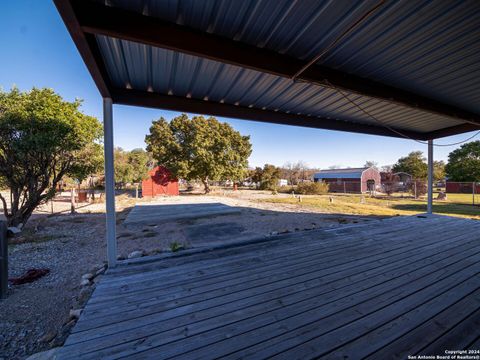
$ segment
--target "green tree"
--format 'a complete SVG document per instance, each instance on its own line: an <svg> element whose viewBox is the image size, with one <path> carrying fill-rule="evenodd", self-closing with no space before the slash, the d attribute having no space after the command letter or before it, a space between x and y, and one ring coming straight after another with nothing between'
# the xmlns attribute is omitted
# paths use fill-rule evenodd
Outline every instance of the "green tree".
<svg viewBox="0 0 480 360"><path fill-rule="evenodd" d="M447 165L445 167L446 174L450 180L455 181L471 182L480 180L480 141L475 141L469 143L463 144L460 148L453 151L449 154Z"/></svg>
<svg viewBox="0 0 480 360"><path fill-rule="evenodd" d="M418 179L423 180L427 178L427 174L428 168L426 161L421 151L413 151L408 156L400 158L394 166L393 165L392 171L395 173L400 172L404 172L410 174L414 179Z"/></svg>
<svg viewBox="0 0 480 360"><path fill-rule="evenodd" d="M148 170L153 167L153 161L149 153L144 150L140 148L136 148L138 149L134 149L128 153L128 161L131 165L132 169L132 173L131 182L138 183L145 179L148 175Z"/></svg>
<svg viewBox="0 0 480 360"><path fill-rule="evenodd" d="M252 181L260 184L260 189L267 190L276 190L278 186L278 182L280 178L281 173L281 169L273 165L269 164L265 164L263 168L257 167L254 172L252 176Z"/></svg>
<svg viewBox="0 0 480 360"><path fill-rule="evenodd" d="M103 171L104 164L104 160L103 147L100 143L93 143L88 144L85 148L78 152L77 157L77 161L72 167L69 173L72 178L76 180L80 183L85 180L88 176L99 173Z"/></svg>
<svg viewBox="0 0 480 360"><path fill-rule="evenodd" d="M142 149L135 149L131 151L126 151L119 147L114 149L115 173L115 177L116 183L122 186L127 183L136 183L140 182L148 176L148 171L153 162L149 154Z"/></svg>
<svg viewBox="0 0 480 360"><path fill-rule="evenodd" d="M446 166L444 161L440 160L441 161L434 161L433 166L433 176L435 181L437 181L445 179L445 166Z"/></svg>
<svg viewBox="0 0 480 360"><path fill-rule="evenodd" d="M243 136L228 124L218 122L214 117L206 118L202 116L195 116L190 120L185 113L168 122L163 118L153 122L150 130L150 134L146 136L147 149L158 163L168 168L174 177L190 180L202 180L206 193L210 192L209 181L214 180L229 179L233 181L237 181L243 178L246 171L248 158L251 153L251 145L248 136Z"/></svg>
<svg viewBox="0 0 480 360"><path fill-rule="evenodd" d="M54 196L57 183L65 176L78 176L82 169L82 153L97 140L102 136L102 126L96 118L83 114L79 109L81 102L77 100L73 102L65 101L51 89L33 89L28 92L24 92L14 89L9 92L0 92L0 183L10 189L11 193L8 207L6 198L0 195L4 213L9 226L16 226L20 224L25 224L37 206L47 201Z"/></svg>
<svg viewBox="0 0 480 360"><path fill-rule="evenodd" d="M116 184L120 184L122 188L126 183L131 182L134 175L134 170L132 165L129 161L129 156L128 152L117 146L114 150L114 168L115 180Z"/></svg>

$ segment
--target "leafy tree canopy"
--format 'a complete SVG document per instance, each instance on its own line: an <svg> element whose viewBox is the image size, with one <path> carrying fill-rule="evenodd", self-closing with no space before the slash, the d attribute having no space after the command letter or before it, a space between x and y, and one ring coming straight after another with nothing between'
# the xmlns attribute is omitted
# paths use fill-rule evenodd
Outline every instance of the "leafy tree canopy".
<svg viewBox="0 0 480 360"><path fill-rule="evenodd" d="M83 114L79 109L81 102L77 100L73 102L65 101L51 89L39 89L35 88L28 92L20 92L17 88L7 92L0 91L0 183L11 190L10 206L7 206L7 200L0 195L4 212L10 227L27 221L36 207L54 196L55 187L65 174L74 177L89 171L84 169L85 151L96 147L95 143L102 135L102 126L96 118Z"/></svg>
<svg viewBox="0 0 480 360"><path fill-rule="evenodd" d="M393 165L392 171L395 173L400 172L404 172L409 174L415 179L426 179L427 177L428 168L425 157L421 151L413 151L408 156L400 158L394 166Z"/></svg>
<svg viewBox="0 0 480 360"><path fill-rule="evenodd" d="M88 176L102 172L104 168L104 158L103 147L101 144L94 142L86 145L84 149L78 153L77 157L77 161L73 164L69 174L72 178L77 180L80 183L85 180Z"/></svg>
<svg viewBox="0 0 480 360"><path fill-rule="evenodd" d="M445 178L445 166L446 166L444 161L440 160L441 161L434 161L433 166L433 177L435 181L444 180Z"/></svg>
<svg viewBox="0 0 480 360"><path fill-rule="evenodd" d="M269 164L265 164L263 168L257 167L254 171L252 175L252 181L260 184L260 189L269 190L273 190L277 189L281 173L281 169L273 165Z"/></svg>
<svg viewBox="0 0 480 360"><path fill-rule="evenodd" d="M121 147L116 147L114 150L114 165L115 181L116 183L125 184L130 182L134 175L133 170L133 166L129 162L128 152L124 151Z"/></svg>
<svg viewBox="0 0 480 360"><path fill-rule="evenodd" d="M480 181L480 141L476 141L464 144L460 148L453 151L449 154L448 162L445 168L446 173L449 179L453 181L460 181L467 182Z"/></svg>
<svg viewBox="0 0 480 360"><path fill-rule="evenodd" d="M153 168L153 160L150 154L141 148L137 148L130 151L128 155L129 161L133 169L133 175L130 182L138 183L145 179L148 175L148 170Z"/></svg>
<svg viewBox="0 0 480 360"><path fill-rule="evenodd" d="M148 176L148 171L152 164L152 161L148 153L142 149L135 149L131 151L126 151L119 147L114 149L115 173L115 178L116 182L121 184L132 183L139 183Z"/></svg>
<svg viewBox="0 0 480 360"><path fill-rule="evenodd" d="M195 116L190 120L185 113L168 122L163 118L153 122L150 130L150 134L146 136L147 150L152 153L154 159L161 165L165 166L176 177L188 180L201 180L204 185L206 194L210 191L208 181L213 180L229 179L235 181L244 177L251 151L249 136L243 136L228 124L219 122L213 117L205 118L201 116Z"/></svg>

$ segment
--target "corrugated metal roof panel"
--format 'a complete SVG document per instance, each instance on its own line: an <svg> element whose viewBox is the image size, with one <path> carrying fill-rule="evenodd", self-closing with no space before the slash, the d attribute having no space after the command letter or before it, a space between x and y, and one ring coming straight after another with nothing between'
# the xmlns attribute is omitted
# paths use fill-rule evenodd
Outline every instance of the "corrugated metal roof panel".
<svg viewBox="0 0 480 360"><path fill-rule="evenodd" d="M314 174L314 179L328 179L347 178L351 179L356 178L361 178L363 172L369 168L349 168L347 169L335 169L321 170Z"/></svg>
<svg viewBox="0 0 480 360"><path fill-rule="evenodd" d="M427 132L462 123L454 119L423 112L403 106L351 93L341 93L333 89L302 82L298 83L288 79L210 60L123 40L97 35L97 41L111 79L114 85L121 88L130 88L204 100L215 101L261 109L263 108L288 113L315 116L378 125L380 121L383 125L397 127L401 129ZM360 108L352 104L349 100L353 100Z"/></svg>
<svg viewBox="0 0 480 360"><path fill-rule="evenodd" d="M475 0L456 1L401 0L387 2L352 33L344 38L319 61L323 64L350 73L366 77L475 112L480 114L480 2ZM358 1L345 0L315 1L295 1L283 0L269 1L247 0L238 1L222 0L185 1L175 0L96 0L99 2L135 11L206 32L213 33L253 45L266 48L302 59L310 60L325 49L370 9L378 3L374 0Z"/></svg>

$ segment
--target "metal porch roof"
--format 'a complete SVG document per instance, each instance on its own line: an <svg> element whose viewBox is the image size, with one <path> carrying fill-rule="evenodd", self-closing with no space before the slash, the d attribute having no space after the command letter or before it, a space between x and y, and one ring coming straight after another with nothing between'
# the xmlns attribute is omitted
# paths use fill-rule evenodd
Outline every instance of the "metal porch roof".
<svg viewBox="0 0 480 360"><path fill-rule="evenodd" d="M372 1L327 1L247 0L239 1L217 0L191 1L167 0L98 0L94 1L54 0L103 95L112 97L115 102L297 125L423 139L432 138L480 129L480 3L476 1L443 1L411 0L388 1L346 36L340 37L378 2ZM296 81L291 80L298 67L325 51L324 55Z"/></svg>

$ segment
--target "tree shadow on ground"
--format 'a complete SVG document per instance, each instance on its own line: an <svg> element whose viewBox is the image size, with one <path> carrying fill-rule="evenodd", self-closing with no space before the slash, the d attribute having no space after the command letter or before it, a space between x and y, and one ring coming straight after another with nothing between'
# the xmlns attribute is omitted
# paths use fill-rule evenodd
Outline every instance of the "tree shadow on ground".
<svg viewBox="0 0 480 360"><path fill-rule="evenodd" d="M433 212L439 214L451 215L453 214L465 216L480 216L480 207L466 204L458 203L447 202L443 203L435 202L433 204ZM417 204L394 204L390 207L393 209L407 211L412 211L420 213L427 211L427 203L419 203Z"/></svg>

